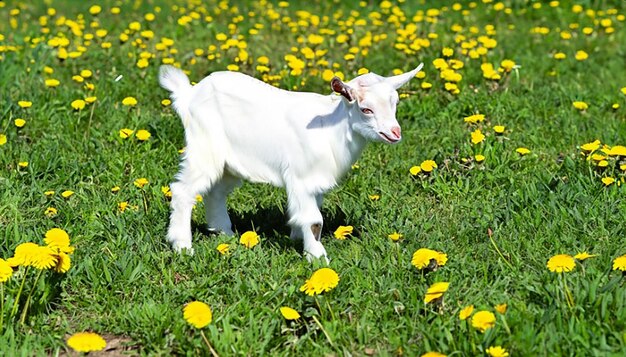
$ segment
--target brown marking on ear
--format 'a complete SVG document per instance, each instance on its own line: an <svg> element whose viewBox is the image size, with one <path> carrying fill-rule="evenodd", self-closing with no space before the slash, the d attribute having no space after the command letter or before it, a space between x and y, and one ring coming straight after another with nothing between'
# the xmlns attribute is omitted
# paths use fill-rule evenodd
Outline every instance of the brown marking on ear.
<svg viewBox="0 0 626 357"><path fill-rule="evenodd" d="M321 240L321 234L322 224L318 223L316 223L311 225L311 230L317 242Z"/></svg>
<svg viewBox="0 0 626 357"><path fill-rule="evenodd" d="M342 82L338 77L333 77L331 81L331 87L333 91L338 93L340 94L347 99L352 102L354 99L350 93L349 91L349 87Z"/></svg>

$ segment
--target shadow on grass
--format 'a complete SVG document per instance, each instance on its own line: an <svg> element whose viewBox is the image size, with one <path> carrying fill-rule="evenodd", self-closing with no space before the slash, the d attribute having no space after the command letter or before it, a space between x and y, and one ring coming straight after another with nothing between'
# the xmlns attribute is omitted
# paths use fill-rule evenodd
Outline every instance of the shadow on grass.
<svg viewBox="0 0 626 357"><path fill-rule="evenodd" d="M303 253L303 245L301 240L290 240L290 229L287 223L288 217L282 213L278 207L246 212L242 214L230 214L231 221L233 225L233 230L239 235L247 231L254 231L261 235L268 237L272 237L270 241L284 251L294 249L301 254ZM332 234L333 230L347 220L343 211L335 210L327 216L323 211L324 222L322 236L327 237ZM208 227L203 223L192 221L192 231L210 237L218 235L220 233L208 229Z"/></svg>

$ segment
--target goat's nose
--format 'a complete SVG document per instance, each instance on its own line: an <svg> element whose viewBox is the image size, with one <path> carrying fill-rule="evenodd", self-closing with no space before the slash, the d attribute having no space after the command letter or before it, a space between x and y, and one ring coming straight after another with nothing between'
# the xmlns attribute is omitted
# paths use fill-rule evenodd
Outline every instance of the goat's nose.
<svg viewBox="0 0 626 357"><path fill-rule="evenodd" d="M396 138L400 139L401 137L401 128L399 126L395 126L391 128L391 132L394 134Z"/></svg>

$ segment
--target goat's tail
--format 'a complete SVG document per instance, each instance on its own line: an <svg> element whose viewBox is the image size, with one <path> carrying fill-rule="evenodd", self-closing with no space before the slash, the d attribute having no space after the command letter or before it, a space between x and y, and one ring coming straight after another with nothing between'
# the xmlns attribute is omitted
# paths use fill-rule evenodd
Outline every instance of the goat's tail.
<svg viewBox="0 0 626 357"><path fill-rule="evenodd" d="M170 96L172 99L174 108L179 115L183 123L184 127L187 127L191 116L189 109L189 105L191 100L191 89L193 88L186 74L181 69L167 65L161 65L159 72L159 84L165 89L171 92Z"/></svg>

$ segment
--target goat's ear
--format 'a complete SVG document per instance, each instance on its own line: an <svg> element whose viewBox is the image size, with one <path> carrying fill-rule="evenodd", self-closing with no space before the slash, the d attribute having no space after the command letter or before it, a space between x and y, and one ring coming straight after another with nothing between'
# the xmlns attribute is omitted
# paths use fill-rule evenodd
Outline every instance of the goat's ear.
<svg viewBox="0 0 626 357"><path fill-rule="evenodd" d="M354 101L354 98L352 94L352 88L347 85L341 81L338 77L333 77L331 81L331 87L333 91L340 94L344 97L350 102Z"/></svg>
<svg viewBox="0 0 626 357"><path fill-rule="evenodd" d="M386 78L385 81L386 82L396 89L400 88L402 86L408 82L411 79L422 69L423 65L423 63L421 63L418 67L411 71L398 75Z"/></svg>

